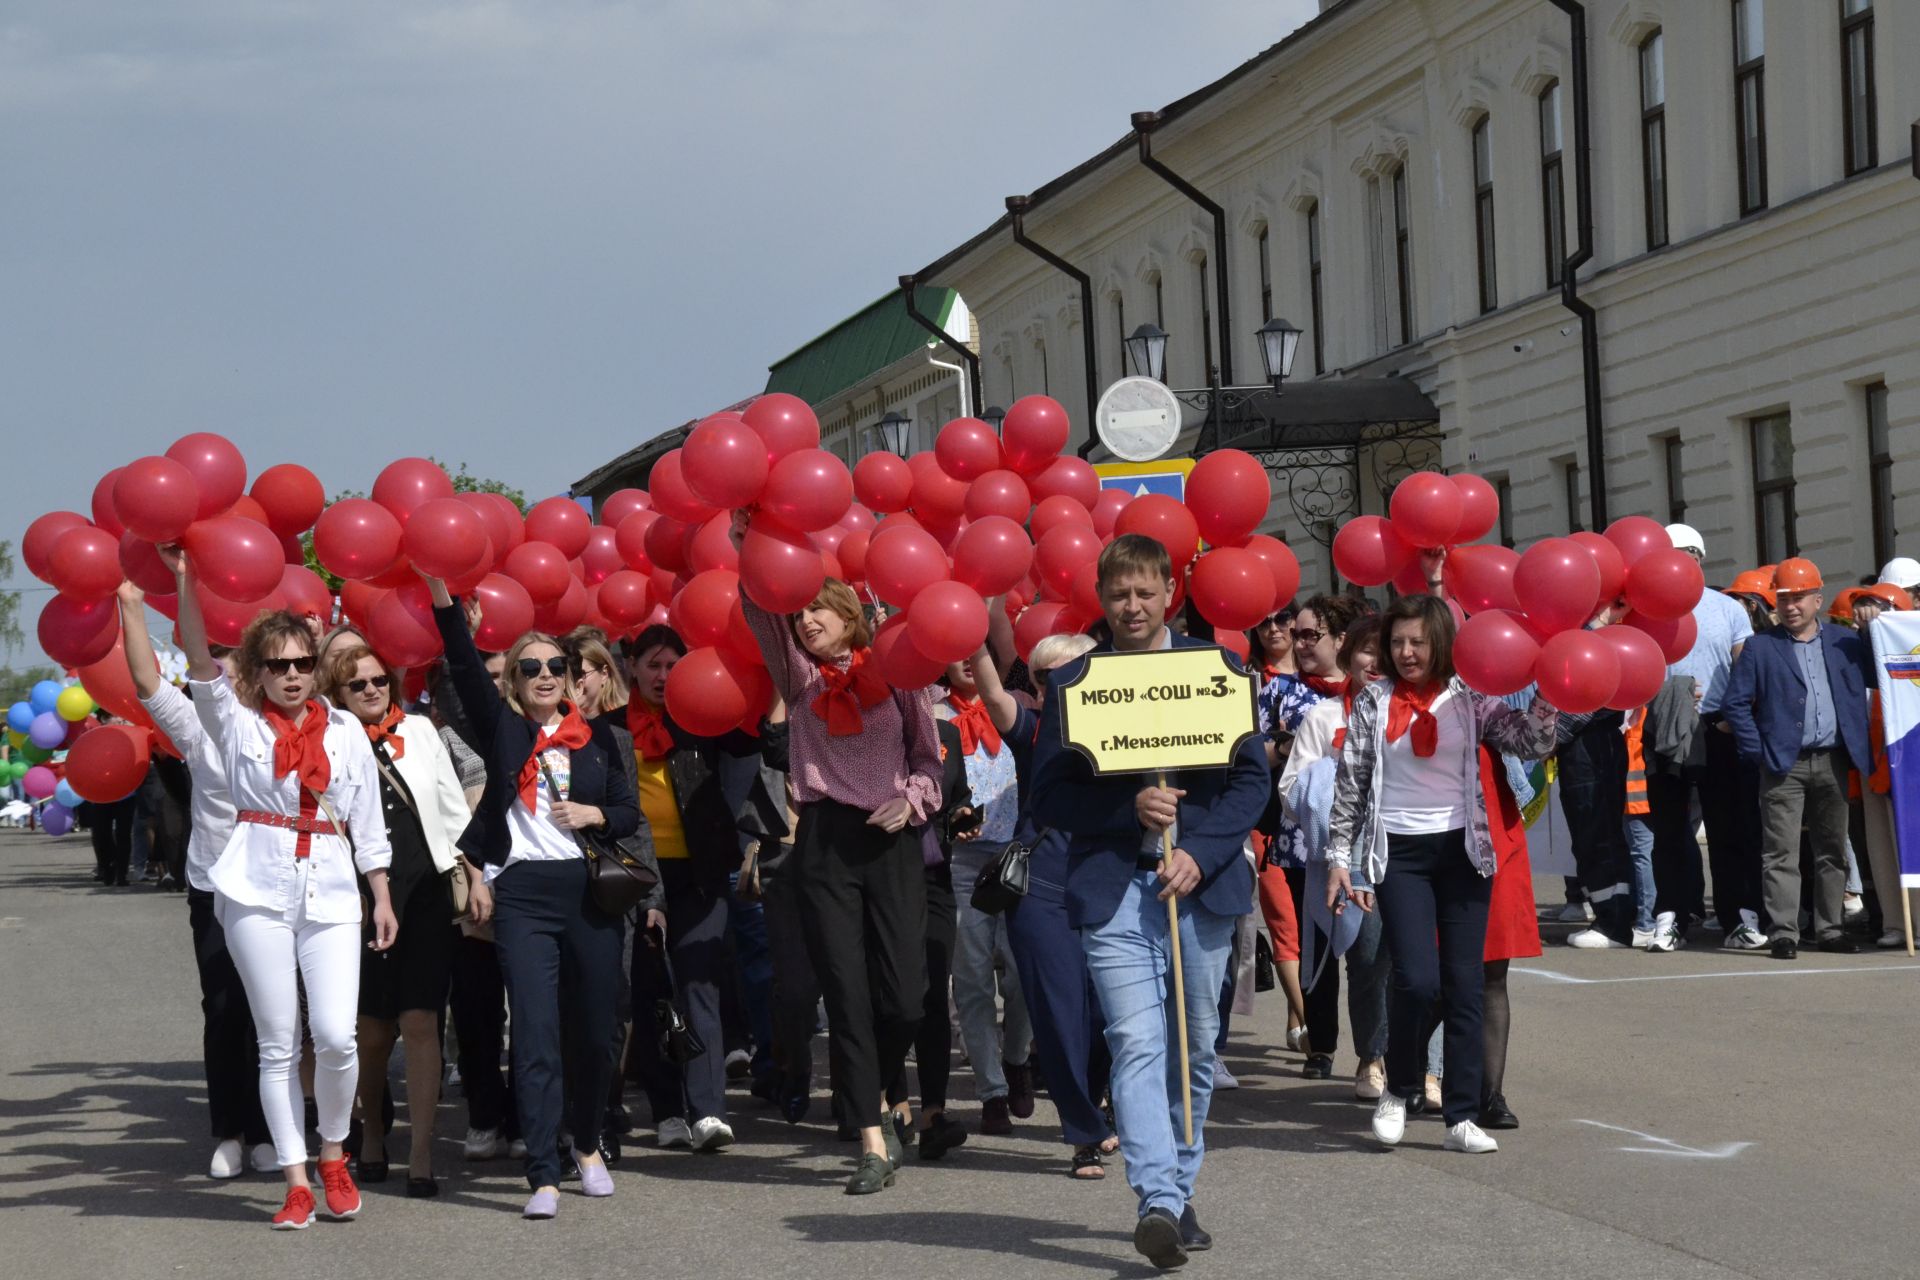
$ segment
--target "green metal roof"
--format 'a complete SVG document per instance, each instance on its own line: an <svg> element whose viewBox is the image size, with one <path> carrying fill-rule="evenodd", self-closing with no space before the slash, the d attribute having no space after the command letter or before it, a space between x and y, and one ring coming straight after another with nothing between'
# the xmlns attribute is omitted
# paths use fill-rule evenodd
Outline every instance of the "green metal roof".
<svg viewBox="0 0 1920 1280"><path fill-rule="evenodd" d="M815 405L936 340L908 316L901 296L896 290L771 365L765 392L787 392ZM956 292L948 287L917 287L915 302L920 313L944 328L952 315ZM963 342L968 335L956 334Z"/></svg>

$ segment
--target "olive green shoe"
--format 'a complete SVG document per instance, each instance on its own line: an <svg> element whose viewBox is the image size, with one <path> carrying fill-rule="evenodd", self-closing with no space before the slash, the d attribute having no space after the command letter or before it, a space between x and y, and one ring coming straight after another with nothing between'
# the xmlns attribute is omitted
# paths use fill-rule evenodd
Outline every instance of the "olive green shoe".
<svg viewBox="0 0 1920 1280"><path fill-rule="evenodd" d="M861 1156L845 1188L846 1195L866 1195L875 1194L894 1183L895 1174L887 1157L866 1152Z"/></svg>

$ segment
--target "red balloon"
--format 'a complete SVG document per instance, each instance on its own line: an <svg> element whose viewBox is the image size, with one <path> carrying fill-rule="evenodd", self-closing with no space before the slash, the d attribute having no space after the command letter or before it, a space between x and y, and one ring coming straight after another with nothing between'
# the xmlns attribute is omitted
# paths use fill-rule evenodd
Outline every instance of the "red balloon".
<svg viewBox="0 0 1920 1280"><path fill-rule="evenodd" d="M119 635L118 602L112 596L84 601L56 593L41 609L36 630L41 649L57 664L68 667L81 667L98 661L110 653Z"/></svg>
<svg viewBox="0 0 1920 1280"><path fill-rule="evenodd" d="M390 463L377 476L370 495L372 501L387 509L401 525L405 525L414 511L430 500L454 497L452 481L444 469L431 459L409 456Z"/></svg>
<svg viewBox="0 0 1920 1280"><path fill-rule="evenodd" d="M240 451L230 442L218 434L202 432L183 436L167 449L166 456L182 464L191 473L196 485L199 499L197 519L206 519L225 511L243 494L246 484L246 464Z"/></svg>
<svg viewBox="0 0 1920 1280"><path fill-rule="evenodd" d="M648 529L660 517L650 510L638 510L631 513L619 523L615 531L615 544L626 566L643 574L651 573L653 563L646 551L646 537Z"/></svg>
<svg viewBox="0 0 1920 1280"><path fill-rule="evenodd" d="M1535 669L1535 677L1541 695L1555 708L1573 714L1583 714L1602 709L1620 685L1621 671L1616 649L1595 632L1574 630L1555 635L1543 645Z"/></svg>
<svg viewBox="0 0 1920 1280"><path fill-rule="evenodd" d="M1674 619L1653 619L1631 611L1624 620L1625 625L1641 630L1650 636L1660 648L1669 665L1679 662L1691 652L1698 638L1698 621L1690 614Z"/></svg>
<svg viewBox="0 0 1920 1280"><path fill-rule="evenodd" d="M1057 526L1040 538L1036 544L1035 563L1043 581L1059 596L1067 595L1075 575L1083 565L1095 563L1101 551L1101 541L1091 528L1068 524Z"/></svg>
<svg viewBox="0 0 1920 1280"><path fill-rule="evenodd" d="M1016 400L1008 409L1002 424L1003 451L1007 466L1025 476L1031 477L1044 469L1059 455L1069 439L1070 423L1067 413L1058 402L1045 395L1031 395Z"/></svg>
<svg viewBox="0 0 1920 1280"><path fill-rule="evenodd" d="M592 530L592 523L585 510L570 497L555 496L535 504L527 513L524 521L528 540L547 542L556 547L569 559L580 556L588 544Z"/></svg>
<svg viewBox="0 0 1920 1280"><path fill-rule="evenodd" d="M244 631L261 613L275 611L283 605L277 590L262 599L246 602L231 600L203 587L197 589L196 596L206 633L211 642L231 646L238 645Z"/></svg>
<svg viewBox="0 0 1920 1280"><path fill-rule="evenodd" d="M809 405L798 397L784 393L769 393L756 398L741 415L744 422L762 437L767 447L767 459L770 467L792 452L820 447L820 430L817 418Z"/></svg>
<svg viewBox="0 0 1920 1280"><path fill-rule="evenodd" d="M1472 615L1458 628L1453 649L1456 670L1468 687L1489 696L1502 697L1522 690L1533 681L1541 647L1518 615L1501 609L1490 609Z"/></svg>
<svg viewBox="0 0 1920 1280"><path fill-rule="evenodd" d="M971 521L997 515L1023 525L1027 520L1031 505L1031 493L1026 483L1016 472L1001 469L988 472L969 485L964 505L965 514Z"/></svg>
<svg viewBox="0 0 1920 1280"><path fill-rule="evenodd" d="M698 497L687 483L684 473L683 449L675 449L661 455L649 475L649 490L656 511L686 524L696 524L714 513L715 508Z"/></svg>
<svg viewBox="0 0 1920 1280"><path fill-rule="evenodd" d="M1467 613L1475 614L1491 610L1522 611L1514 586L1514 576L1520 561L1519 552L1502 546L1457 546L1449 550L1443 568L1443 583L1450 598L1459 602Z"/></svg>
<svg viewBox="0 0 1920 1280"><path fill-rule="evenodd" d="M113 595L123 579L118 540L102 529L80 526L68 530L54 543L49 565L52 583L62 594L78 599L102 599Z"/></svg>
<svg viewBox="0 0 1920 1280"><path fill-rule="evenodd" d="M1301 575L1300 565L1291 548L1276 538L1266 535L1255 535L1248 540L1245 549L1261 559L1266 565L1274 581L1275 593L1268 613L1276 612L1290 603L1298 591Z"/></svg>
<svg viewBox="0 0 1920 1280"><path fill-rule="evenodd" d="M287 611L299 617L318 617L324 624L332 621L334 597L324 580L303 565L284 565L278 594L284 600Z"/></svg>
<svg viewBox="0 0 1920 1280"><path fill-rule="evenodd" d="M1218 629L1245 632L1273 612L1274 578L1265 561L1249 550L1230 546L1213 548L1195 562L1189 588L1192 599L1203 617Z"/></svg>
<svg viewBox="0 0 1920 1280"><path fill-rule="evenodd" d="M1613 647L1620 666L1619 682L1605 705L1617 710L1630 711L1646 705L1659 692L1665 681L1668 663L1658 643L1645 632L1629 626L1614 625L1601 628L1595 634Z"/></svg>
<svg viewBox="0 0 1920 1280"><path fill-rule="evenodd" d="M488 549L489 541L486 521L468 505L449 497L429 500L416 508L404 527L402 545L409 560L422 571L432 576L447 579L470 573Z"/></svg>
<svg viewBox="0 0 1920 1280"><path fill-rule="evenodd" d="M1002 516L988 516L971 523L959 536L953 548L953 575L955 580L986 596L1002 595L1023 580L1034 561L1034 547L1024 530L1012 520Z"/></svg>
<svg viewBox="0 0 1920 1280"><path fill-rule="evenodd" d="M877 512L890 513L904 510L912 498L913 472L905 461L889 453L870 453L859 460L852 473L854 491L860 502Z"/></svg>
<svg viewBox="0 0 1920 1280"><path fill-rule="evenodd" d="M1432 589L1427 577L1422 553L1416 551L1415 556L1394 575L1393 585L1399 595L1407 596L1432 594Z"/></svg>
<svg viewBox="0 0 1920 1280"><path fill-rule="evenodd" d="M112 489L112 505L123 528L152 543L175 542L198 516L199 491L191 473L179 462L163 456L150 456L137 459L119 470Z"/></svg>
<svg viewBox="0 0 1920 1280"><path fill-rule="evenodd" d="M264 527L269 527L265 510L255 499L243 492L222 515L237 516L252 520Z"/></svg>
<svg viewBox="0 0 1920 1280"><path fill-rule="evenodd" d="M647 578L633 570L621 568L611 573L597 586L595 601L600 611L612 625L611 631L617 635L628 633L641 625L651 608Z"/></svg>
<svg viewBox="0 0 1920 1280"><path fill-rule="evenodd" d="M23 562L32 575L50 584L49 572L52 547L64 533L74 528L84 527L91 523L84 517L70 511L55 511L40 516L28 526L21 540L21 553Z"/></svg>
<svg viewBox="0 0 1920 1280"><path fill-rule="evenodd" d="M1390 517L1396 530L1406 542L1417 549L1444 546L1454 541L1460 527L1464 504L1461 492L1450 477L1437 472L1423 471L1410 474L1394 488L1389 505Z"/></svg>
<svg viewBox="0 0 1920 1280"><path fill-rule="evenodd" d="M907 614L897 614L880 627L874 638L873 657L889 684L900 689L919 689L935 683L945 671L946 664L921 652L914 641Z"/></svg>
<svg viewBox="0 0 1920 1280"><path fill-rule="evenodd" d="M942 427L936 438L934 450L939 465L946 474L961 481L972 481L1002 467L1002 447L991 426L977 418L966 417L952 420Z"/></svg>
<svg viewBox="0 0 1920 1280"><path fill-rule="evenodd" d="M715 508L726 509L750 506L759 500L771 470L766 443L760 435L738 418L709 417L693 429L682 446L681 473L697 499Z"/></svg>
<svg viewBox="0 0 1920 1280"><path fill-rule="evenodd" d="M517 580L496 572L487 576L477 585L472 594L481 605L481 620L474 633L475 647L488 652L503 652L511 648L521 635L533 628L535 609L530 595Z"/></svg>
<svg viewBox="0 0 1920 1280"><path fill-rule="evenodd" d="M173 592L177 581L160 559L154 545L129 532L122 536L118 545L117 556L121 570L127 580L148 594Z"/></svg>
<svg viewBox="0 0 1920 1280"><path fill-rule="evenodd" d="M845 465L838 457L822 449L812 448L791 452L774 465L766 481L760 507L788 526L806 532L823 529L839 520L846 512L853 499L852 481Z"/></svg>
<svg viewBox="0 0 1920 1280"><path fill-rule="evenodd" d="M1266 468L1250 455L1237 449L1222 449L1208 454L1196 463L1185 484L1185 503L1195 518L1201 536L1213 546L1238 546L1246 542L1258 525L1267 518L1272 499L1271 478Z"/></svg>
<svg viewBox="0 0 1920 1280"><path fill-rule="evenodd" d="M82 798L93 803L112 803L130 796L144 780L150 766L150 738L146 729L128 725L104 725L76 741L66 758L65 779Z"/></svg>
<svg viewBox="0 0 1920 1280"><path fill-rule="evenodd" d="M1114 525L1116 536L1141 534L1159 541L1168 551L1174 573L1177 578L1191 562L1198 551L1198 525L1193 515L1184 504L1166 495L1147 494L1135 498L1122 509Z"/></svg>
<svg viewBox="0 0 1920 1280"><path fill-rule="evenodd" d="M502 571L525 588L536 610L553 604L566 593L569 582L575 581L570 573L567 558L555 547L545 542L529 541L514 549L503 562Z"/></svg>
<svg viewBox="0 0 1920 1280"><path fill-rule="evenodd" d="M864 530L870 532L876 527L877 522L872 512L857 502L851 505L838 523L851 532Z"/></svg>
<svg viewBox="0 0 1920 1280"><path fill-rule="evenodd" d="M1672 543L1663 526L1649 517L1634 515L1615 520L1603 534L1620 552L1626 567L1630 571L1644 555L1657 550L1672 550Z"/></svg>
<svg viewBox="0 0 1920 1280"><path fill-rule="evenodd" d="M535 629L557 636L563 636L584 621L591 602L587 588L576 578L569 575L563 592L557 599L544 606L535 606Z"/></svg>
<svg viewBox="0 0 1920 1280"><path fill-rule="evenodd" d="M82 685L97 705L130 722L149 726L153 723L149 714L141 704L127 663L121 635L116 631L113 644L107 656L94 663L79 667L76 672ZM153 670L159 672L158 662L154 659ZM75 724L95 723L90 720L82 720Z"/></svg>
<svg viewBox="0 0 1920 1280"><path fill-rule="evenodd" d="M269 467L256 477L250 492L264 513L269 528L282 537L299 535L311 528L326 505L324 489L313 472L298 464L284 463Z"/></svg>
<svg viewBox="0 0 1920 1280"><path fill-rule="evenodd" d="M989 622L986 606L978 592L958 582L945 581L931 584L916 596L908 614L908 633L916 650L927 657L945 663L959 662L975 653L985 641Z"/></svg>
<svg viewBox="0 0 1920 1280"><path fill-rule="evenodd" d="M644 548L646 556L655 567L677 573L687 569L688 537L690 526L676 519L656 514L645 531Z"/></svg>
<svg viewBox="0 0 1920 1280"><path fill-rule="evenodd" d="M418 580L418 576L409 558L402 554L387 569L367 580L371 586L387 589L393 589L410 584Z"/></svg>
<svg viewBox="0 0 1920 1280"><path fill-rule="evenodd" d="M1034 646L1045 636L1058 633L1057 623L1065 605L1059 602L1044 601L1030 605L1015 622L1014 634L1016 651L1023 660L1030 658Z"/></svg>
<svg viewBox="0 0 1920 1280"><path fill-rule="evenodd" d="M430 597L424 584L417 582L388 592L374 603L368 623L368 641L377 653L395 666L412 667L429 663L439 656L443 648L441 637L433 617Z"/></svg>
<svg viewBox="0 0 1920 1280"><path fill-rule="evenodd" d="M849 583L863 583L866 579L866 565L872 534L868 529L856 529L849 532L834 550Z"/></svg>
<svg viewBox="0 0 1920 1280"><path fill-rule="evenodd" d="M468 497L476 501L484 501L492 512L497 523L491 536L498 560L504 560L505 555L526 540L523 512L513 501L502 494L488 492L469 495L456 495L456 497Z"/></svg>
<svg viewBox="0 0 1920 1280"><path fill-rule="evenodd" d="M1250 646L1246 633L1235 631L1220 631L1215 634L1214 641L1237 657L1243 669L1251 661Z"/></svg>
<svg viewBox="0 0 1920 1280"><path fill-rule="evenodd" d="M826 553L835 553L850 531L843 525L837 523L812 532L812 539L817 548Z"/></svg>
<svg viewBox="0 0 1920 1280"><path fill-rule="evenodd" d="M599 585L612 573L625 567L624 560L618 549L615 530L604 526L592 526L587 544L580 554L581 578L589 586Z"/></svg>
<svg viewBox="0 0 1920 1280"><path fill-rule="evenodd" d="M698 574L714 569L724 569L738 573L739 553L732 540L733 512L723 511L710 517L700 525L684 543L687 573Z"/></svg>
<svg viewBox="0 0 1920 1280"><path fill-rule="evenodd" d="M1626 577L1626 565L1617 547L1603 536L1589 531L1576 531L1567 537L1585 547L1593 556L1600 573L1601 580L1595 610L1612 605L1622 594Z"/></svg>
<svg viewBox="0 0 1920 1280"><path fill-rule="evenodd" d="M1057 496L1067 498L1090 511L1098 500L1101 490L1099 477L1091 465L1081 458L1070 455L1056 458L1031 478L1030 485L1032 496L1036 502Z"/></svg>
<svg viewBox="0 0 1920 1280"><path fill-rule="evenodd" d="M1595 615L1601 575L1593 556L1582 545L1567 538L1548 538L1532 546L1521 556L1514 575L1514 589L1529 618L1552 633L1581 627Z"/></svg>
<svg viewBox="0 0 1920 1280"><path fill-rule="evenodd" d="M1674 619L1687 615L1698 603L1705 587L1701 567L1689 553L1668 547L1664 550L1655 549L1644 554L1633 564L1627 575L1626 595L1634 611L1653 619Z"/></svg>
<svg viewBox="0 0 1920 1280"><path fill-rule="evenodd" d="M713 647L696 647L675 663L667 678L665 694L667 709L674 722L689 733L705 737L721 736L739 725L754 707L769 679L763 669L732 660Z"/></svg>
<svg viewBox="0 0 1920 1280"><path fill-rule="evenodd" d="M1067 592L1067 609L1076 616L1096 617L1102 615L1103 609L1099 594L1097 565L1090 563L1081 567L1075 574Z"/></svg>
<svg viewBox="0 0 1920 1280"><path fill-rule="evenodd" d="M368 499L346 499L328 506L314 526L313 543L316 558L334 576L348 580L373 578L387 569L400 557L402 530L398 519L384 507Z"/></svg>
<svg viewBox="0 0 1920 1280"><path fill-rule="evenodd" d="M1132 499L1123 489L1103 488L1092 507L1091 512L1096 532L1105 540L1114 536L1118 516Z"/></svg>
<svg viewBox="0 0 1920 1280"><path fill-rule="evenodd" d="M237 604L262 600L279 586L286 564L279 539L263 525L245 517L225 516L196 522L183 536L183 544L190 555L197 579L210 591Z"/></svg>
<svg viewBox="0 0 1920 1280"><path fill-rule="evenodd" d="M764 512L751 518L740 549L740 585L746 596L762 609L773 614L795 613L807 607L818 595L826 576L824 561L804 531L796 530Z"/></svg>
<svg viewBox="0 0 1920 1280"><path fill-rule="evenodd" d="M299 536L280 536L280 541L283 557L288 564L305 564L306 560L305 549Z"/></svg>
<svg viewBox="0 0 1920 1280"><path fill-rule="evenodd" d="M1476 542L1497 526L1499 515L1498 491L1486 480L1476 475L1461 473L1449 477L1461 496L1461 515L1453 540L1455 544Z"/></svg>
<svg viewBox="0 0 1920 1280"><path fill-rule="evenodd" d="M1036 542L1058 527L1075 527L1093 531L1094 524L1091 512L1079 502L1063 495L1053 495L1040 500L1033 508L1029 525Z"/></svg>
<svg viewBox="0 0 1920 1280"><path fill-rule="evenodd" d="M119 478L125 468L116 467L107 473L98 481L92 494L90 506L93 524L117 538L127 530L116 512L113 495Z"/></svg>
<svg viewBox="0 0 1920 1280"><path fill-rule="evenodd" d="M624 488L616 491L600 502L597 513L598 523L610 528L617 528L630 514L651 508L651 499L645 491L637 488Z"/></svg>
<svg viewBox="0 0 1920 1280"><path fill-rule="evenodd" d="M924 587L949 578L949 567L946 555L933 535L922 528L886 523L871 536L865 559L866 578L873 591L884 601L898 608L906 608Z"/></svg>
<svg viewBox="0 0 1920 1280"><path fill-rule="evenodd" d="M669 610L669 624L689 647L719 646L727 636L740 599L740 579L738 574L723 570L712 570L696 575L674 599Z"/></svg>
<svg viewBox="0 0 1920 1280"><path fill-rule="evenodd" d="M951 521L961 516L964 511L968 487L966 482L954 478L936 466L923 467L914 477L911 494L911 506L914 513L924 520L940 520Z"/></svg>

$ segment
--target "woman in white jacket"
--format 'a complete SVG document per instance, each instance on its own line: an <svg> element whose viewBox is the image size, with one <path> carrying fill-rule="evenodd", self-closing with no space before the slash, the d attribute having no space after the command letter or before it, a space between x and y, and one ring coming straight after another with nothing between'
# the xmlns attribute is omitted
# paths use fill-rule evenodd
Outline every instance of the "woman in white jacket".
<svg viewBox="0 0 1920 1280"><path fill-rule="evenodd" d="M288 1186L286 1202L273 1221L274 1229L295 1230L310 1226L317 1207L308 1180L298 1071L302 985L316 1061L314 1090L322 1142L318 1167L329 1217L353 1218L362 1204L343 1152L358 1075L355 1028L360 972L362 908L355 870L366 876L373 901L371 948L389 948L397 930L386 883L391 854L379 803L378 778L365 732L355 719L314 698L315 641L304 622L285 611L261 614L248 626L230 662L231 680L212 659L195 592L194 573L184 551L164 550L181 583L178 620L198 717L225 769L237 822L211 871L216 910L248 996L259 1042L261 1103Z"/></svg>
<svg viewBox="0 0 1920 1280"><path fill-rule="evenodd" d="M357 1169L361 1183L384 1181L389 1176L383 1118L387 1081L386 1066L397 1038L404 1041L410 1130L407 1194L413 1198L438 1195L430 1157L442 1070L439 1019L447 1005L456 943L451 877L478 878L454 848L471 815L455 767L439 733L427 717L404 714L399 676L355 637L330 649L321 676L320 693L356 717L364 729L379 777L379 795L393 857L387 878L399 932L391 949L363 954L359 998L360 1097L363 1134Z"/></svg>

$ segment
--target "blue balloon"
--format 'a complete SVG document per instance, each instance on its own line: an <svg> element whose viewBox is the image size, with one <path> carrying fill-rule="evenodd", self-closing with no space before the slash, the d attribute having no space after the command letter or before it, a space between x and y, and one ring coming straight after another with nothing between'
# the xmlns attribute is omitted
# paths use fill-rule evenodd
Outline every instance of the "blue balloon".
<svg viewBox="0 0 1920 1280"><path fill-rule="evenodd" d="M65 740L69 726L53 710L35 716L28 732L29 741L34 746L46 750L58 748Z"/></svg>
<svg viewBox="0 0 1920 1280"><path fill-rule="evenodd" d="M29 732L38 713L28 701L18 701L9 707L7 715L9 728L18 733L25 734Z"/></svg>
<svg viewBox="0 0 1920 1280"><path fill-rule="evenodd" d="M55 681L44 680L36 683L30 694L29 704L36 715L55 712L58 698L64 686Z"/></svg>
<svg viewBox="0 0 1920 1280"><path fill-rule="evenodd" d="M61 836L72 830L75 822L74 814L68 807L57 801L49 801L42 807L40 815L41 825L49 836Z"/></svg>
<svg viewBox="0 0 1920 1280"><path fill-rule="evenodd" d="M70 809L76 808L85 801L77 794L66 779L62 778L58 781L52 798L56 802Z"/></svg>

